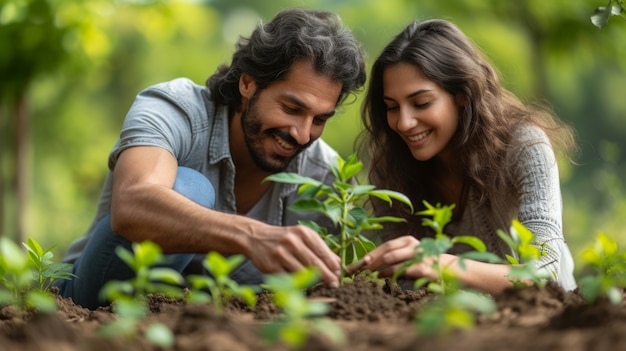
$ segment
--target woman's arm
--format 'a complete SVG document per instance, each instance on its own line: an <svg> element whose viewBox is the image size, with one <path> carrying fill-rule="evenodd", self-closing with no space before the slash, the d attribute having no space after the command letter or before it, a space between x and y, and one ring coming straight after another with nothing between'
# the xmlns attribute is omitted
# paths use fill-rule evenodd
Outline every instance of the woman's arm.
<svg viewBox="0 0 626 351"><path fill-rule="evenodd" d="M464 259L465 269L460 266L458 257L450 254L443 254L438 257L440 267L450 270L459 280L465 286L492 294L496 294L513 285L506 276L510 269L510 265L488 263ZM364 264L361 269L365 270L378 271L380 277L390 277L401 267L403 263L415 257L416 253L415 248L420 244L419 240L411 236L404 236L385 242L364 257ZM440 279L439 272L433 268L434 258L430 257L409 267L402 275L407 278L416 279L424 277L434 280Z"/></svg>

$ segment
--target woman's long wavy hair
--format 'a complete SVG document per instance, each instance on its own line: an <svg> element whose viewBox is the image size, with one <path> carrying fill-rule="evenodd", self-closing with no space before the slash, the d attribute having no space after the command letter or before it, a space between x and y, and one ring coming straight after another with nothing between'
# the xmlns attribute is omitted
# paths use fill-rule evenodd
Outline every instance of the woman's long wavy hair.
<svg viewBox="0 0 626 351"><path fill-rule="evenodd" d="M412 64L419 68L427 78L438 84L454 96L461 95L467 103L461 110L458 129L450 142L464 171L464 177L479 197L481 204L488 203L491 196L505 189L509 190L511 200L516 201L517 194L508 178L505 157L515 126L522 124L532 124L541 127L551 139L552 144L567 152L575 146L571 129L560 121L546 108L526 105L502 86L495 70L485 57L459 28L450 22L442 20L429 20L422 22L413 21L387 45L373 64L366 99L363 106L362 119L365 128L359 137L357 144L370 165L369 181L376 186L401 192L408 196L415 205L421 205L422 200L437 201L434 160L420 161L414 159L407 145L387 123L386 108L383 98L383 75L386 68L402 62ZM416 223L420 220L409 213L406 206L389 210L389 204L373 203L378 213L389 212Z"/></svg>
<svg viewBox="0 0 626 351"><path fill-rule="evenodd" d="M341 83L342 89L339 97L338 104L342 102L347 95L358 90L364 85L366 77L364 55L362 48L349 29L345 28L340 18L335 14L330 12L297 8L281 10L269 23L260 23L249 38L240 37L230 65L222 64L213 75L208 78L206 84L217 104L228 105L232 112L241 108L241 95L239 91L239 80L242 73L250 75L255 81L259 91L265 89L269 84L283 79L293 63L299 59L310 59L317 72Z"/></svg>

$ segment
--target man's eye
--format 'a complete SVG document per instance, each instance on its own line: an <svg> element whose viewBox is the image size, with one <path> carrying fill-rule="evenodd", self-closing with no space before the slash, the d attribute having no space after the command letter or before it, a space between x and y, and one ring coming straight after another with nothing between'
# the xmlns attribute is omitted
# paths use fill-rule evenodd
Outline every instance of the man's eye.
<svg viewBox="0 0 626 351"><path fill-rule="evenodd" d="M314 117L314 123L318 125L324 125L327 121L329 119L325 118L316 117L315 119Z"/></svg>
<svg viewBox="0 0 626 351"><path fill-rule="evenodd" d="M285 105L283 105L283 110L287 113L294 114L298 112L300 110L296 108L295 108Z"/></svg>

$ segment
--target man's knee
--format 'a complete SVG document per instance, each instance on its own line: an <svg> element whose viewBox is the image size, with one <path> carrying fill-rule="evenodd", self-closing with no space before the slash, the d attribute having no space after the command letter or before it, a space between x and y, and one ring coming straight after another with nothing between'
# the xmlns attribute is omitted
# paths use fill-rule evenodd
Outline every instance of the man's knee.
<svg viewBox="0 0 626 351"><path fill-rule="evenodd" d="M197 171L186 167L178 167L177 174L173 189L184 196L201 205L208 208L214 208L215 204L215 190L212 184L204 175Z"/></svg>

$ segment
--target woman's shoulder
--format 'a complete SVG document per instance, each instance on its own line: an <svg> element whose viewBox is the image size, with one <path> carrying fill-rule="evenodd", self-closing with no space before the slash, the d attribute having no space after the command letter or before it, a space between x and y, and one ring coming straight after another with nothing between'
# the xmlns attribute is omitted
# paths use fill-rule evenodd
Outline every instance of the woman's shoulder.
<svg viewBox="0 0 626 351"><path fill-rule="evenodd" d="M530 124L522 124L514 127L512 134L512 145L517 146L525 146L530 145L536 143L545 143L550 144L550 141L546 133L543 129L536 125Z"/></svg>

